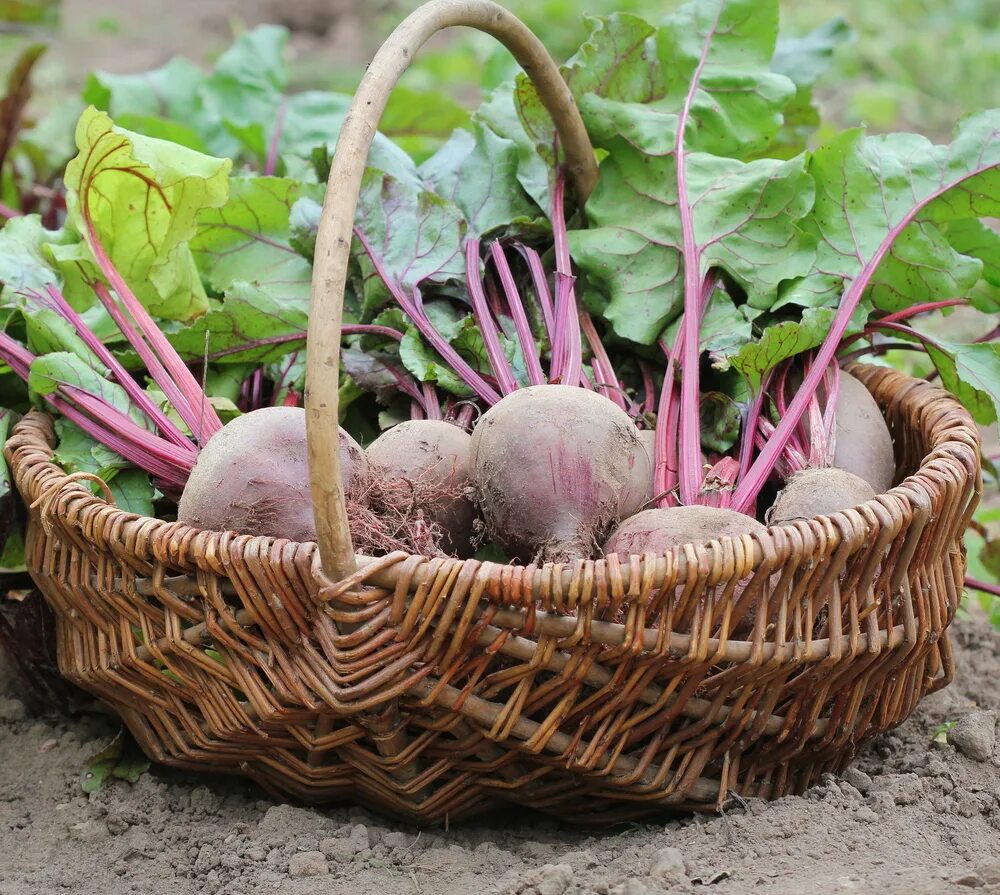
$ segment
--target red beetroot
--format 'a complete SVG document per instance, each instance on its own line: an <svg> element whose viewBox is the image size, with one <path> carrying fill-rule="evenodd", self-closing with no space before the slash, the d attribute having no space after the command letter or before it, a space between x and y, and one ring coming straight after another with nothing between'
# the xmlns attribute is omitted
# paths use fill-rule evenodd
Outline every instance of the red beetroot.
<svg viewBox="0 0 1000 895"><path fill-rule="evenodd" d="M430 525L439 533L439 543L443 551L463 557L471 556L473 528L476 515L475 506L465 493L469 480L469 457L472 437L457 425L441 420L413 420L401 423L386 431L368 447L366 452L374 474L387 480L399 479L407 482L413 491L414 503Z"/></svg>
<svg viewBox="0 0 1000 895"><path fill-rule="evenodd" d="M600 394L576 386L540 385L517 390L501 400L484 415L473 432L471 461L473 486L490 539L521 560L562 561L591 556L613 524L641 504L645 494L637 494L632 486L635 464L642 454L635 425L625 412Z"/></svg>
<svg viewBox="0 0 1000 895"><path fill-rule="evenodd" d="M760 534L766 531L765 526L745 514L726 509L704 506L681 506L669 508L645 510L623 521L604 545L604 555L616 554L622 559L649 552L661 554L672 548L692 544L700 544L725 537L735 538L745 534Z"/></svg>
<svg viewBox="0 0 1000 895"><path fill-rule="evenodd" d="M874 498L877 493L866 480L843 469L835 468L810 468L796 473L790 478L767 513L767 522L777 524L831 514L852 508Z"/></svg>
<svg viewBox="0 0 1000 895"><path fill-rule="evenodd" d="M892 487L895 474L895 462L892 438L882 413L871 393L860 381L841 371L836 408L836 429L833 465L867 481L877 494L884 493Z"/></svg>
<svg viewBox="0 0 1000 895"><path fill-rule="evenodd" d="M178 512L178 520L202 529L287 538L301 543L316 540L308 467L304 409L292 407L265 407L237 417L212 436L200 453L181 497ZM367 475L368 462L363 450L347 432L340 429L340 459L345 491L351 491L359 476Z"/></svg>

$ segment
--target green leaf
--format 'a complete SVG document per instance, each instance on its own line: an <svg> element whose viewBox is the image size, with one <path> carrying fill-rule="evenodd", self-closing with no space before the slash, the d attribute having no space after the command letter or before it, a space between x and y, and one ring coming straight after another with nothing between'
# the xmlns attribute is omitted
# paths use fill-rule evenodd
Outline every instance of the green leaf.
<svg viewBox="0 0 1000 895"><path fill-rule="evenodd" d="M381 171L418 190L424 186L414 162L403 150L382 134L376 134L367 161L368 168ZM316 135L316 139L310 143L307 138L300 139L298 149L300 156L311 159L318 181L325 184L328 179L332 153L346 110L346 105L344 111L338 114L331 114L327 123L317 122L323 133Z"/></svg>
<svg viewBox="0 0 1000 895"><path fill-rule="evenodd" d="M204 152L249 162L260 169L271 155L279 159L279 170L289 169L296 158L308 158L315 148L335 143L352 97L326 91L307 91L287 95L289 72L284 59L289 33L283 26L263 25L242 34L220 58L210 75L184 59L175 59L160 68L134 75L92 74L83 92L86 100L112 116L120 126ZM425 146L444 137L469 117L455 102L403 89L394 93L383 123L396 129L411 146ZM406 152L381 133L376 136L369 163L398 177L416 182L415 165Z"/></svg>
<svg viewBox="0 0 1000 895"><path fill-rule="evenodd" d="M831 67L837 47L853 39L854 33L844 18L836 16L802 36L794 37L779 35L771 61L772 70L787 77L798 86L813 87Z"/></svg>
<svg viewBox="0 0 1000 895"><path fill-rule="evenodd" d="M46 286L58 286L71 306L80 312L86 324L100 339L109 340L120 337L120 332L83 280L76 258L87 251L71 230L48 231L42 226L37 214L11 219L0 231L0 308L18 308L24 318L32 350L37 354L62 348L92 359L91 353L64 320L51 312L40 310L39 302L31 293L43 293Z"/></svg>
<svg viewBox="0 0 1000 895"><path fill-rule="evenodd" d="M763 149L771 142L782 123L782 109L795 93L795 85L785 76L769 70L778 34L778 0L699 0L685 5L665 19L657 35L658 56L665 83L665 96L661 104L674 113L681 110L693 82L697 83L691 104L691 116L685 138L687 149L730 155L745 155Z"/></svg>
<svg viewBox="0 0 1000 895"><path fill-rule="evenodd" d="M401 320L393 310L378 317L383 324L398 327L405 327L403 340L398 347L399 357L404 366L418 381L433 382L451 394L464 398L473 396L473 392L466 384L419 335L415 327ZM487 374L491 369L488 355L480 329L472 315L464 313L454 305L446 301L431 301L426 304L424 310L435 328L476 371ZM507 357L522 380L526 379L523 369L519 371L520 360L517 346L500 335L500 341ZM389 349L393 351L393 343L389 343Z"/></svg>
<svg viewBox="0 0 1000 895"><path fill-rule="evenodd" d="M713 357L716 367L723 370L729 367L728 358L752 339L752 313L748 315L746 306L741 309L736 307L729 296L717 290L705 311L700 329L701 350L709 352ZM680 324L679 317L664 331L663 338L667 345L674 344Z"/></svg>
<svg viewBox="0 0 1000 895"><path fill-rule="evenodd" d="M172 344L184 359L195 361L205 359L227 363L265 363L277 361L292 350L303 346L308 325L309 295L297 286L286 295L274 286L265 289L250 283L236 282L230 287L223 302L213 305L208 313L191 325L167 334Z"/></svg>
<svg viewBox="0 0 1000 895"><path fill-rule="evenodd" d="M174 143L201 153L209 154L215 151L193 126L177 121L164 119L149 115L122 114L114 119L119 126L147 137Z"/></svg>
<svg viewBox="0 0 1000 895"><path fill-rule="evenodd" d="M984 567L996 580L1000 581L1000 538L993 538L985 542L979 554L980 561Z"/></svg>
<svg viewBox="0 0 1000 895"><path fill-rule="evenodd" d="M272 285L285 294L301 290L308 293L311 277L311 264L288 244L292 206L301 198L322 199L323 190L320 186L277 177L235 177L230 180L229 199L223 207L203 209L198 216L197 234L190 240L190 247L198 267L208 285L217 292L224 292L236 282L246 282L265 288Z"/></svg>
<svg viewBox="0 0 1000 895"><path fill-rule="evenodd" d="M83 104L75 97L67 97L54 101L49 108L28 127L22 127L17 151L30 161L36 182L47 183L60 176L66 164L76 151L73 139L73 127L83 109Z"/></svg>
<svg viewBox="0 0 1000 895"><path fill-rule="evenodd" d="M81 471L99 475L107 480L118 470L127 466L127 462L119 455L92 438L75 424L62 417L56 417L55 424L57 446L54 452L54 459L69 473Z"/></svg>
<svg viewBox="0 0 1000 895"><path fill-rule="evenodd" d="M455 204L461 211L469 225L469 236L483 237L516 224L529 222L538 216L538 209L526 195L517 180L519 150L514 142L498 136L490 129L480 126L475 134L462 130L455 131L450 140L418 170L420 175L433 192Z"/></svg>
<svg viewBox="0 0 1000 895"><path fill-rule="evenodd" d="M609 103L592 97L588 108L593 115L601 106L606 129L602 143L611 153L601 166L601 177L587 207L591 228L569 234L573 257L582 270L608 293L610 300L605 313L619 335L649 345L678 314L683 302L682 239L678 205L676 164L669 132L664 134L663 125L676 127L676 119L644 106ZM781 282L809 271L814 254L813 239L796 224L812 207L812 186L801 158L784 161L762 159L748 163L693 152L686 157L686 182L704 274L711 267L721 267L745 290L751 304L771 305ZM649 143L654 140L661 144L658 153Z"/></svg>
<svg viewBox="0 0 1000 895"><path fill-rule="evenodd" d="M175 57L159 68L136 74L120 74L98 71L89 74L81 95L85 102L108 114L113 120L149 136L164 136L153 130L182 126L190 130L200 142L212 148L204 151L226 152L232 142L216 120L214 129L224 142L211 139L211 117L206 111L199 92L207 77L198 66L183 57Z"/></svg>
<svg viewBox="0 0 1000 895"><path fill-rule="evenodd" d="M524 190L539 207L547 211L551 208L550 194L551 166L540 153L534 136L528 132L520 114L516 94L519 89L525 95L530 89L530 82L524 79L517 83L509 82L501 85L492 92L476 113L474 120L486 126L499 136L515 143L518 150L517 176Z"/></svg>
<svg viewBox="0 0 1000 895"><path fill-rule="evenodd" d="M597 29L587 53L615 86L580 96L580 108L595 146L606 152L598 184L586 207L591 229L570 234L571 251L579 267L610 296L605 313L618 335L645 344L653 343L682 307L684 299L681 212L690 213L695 230L688 263L700 265L699 280L713 267L722 269L746 294L748 302L760 308L775 303L781 282L804 275L812 266L815 236L799 225L812 205L812 186L802 159L741 161L768 146L782 123L781 109L796 90L791 80L769 70L777 35L777 0L705 0L683 6L654 33L658 64L644 88L636 78L636 68L653 37L641 22L626 19ZM683 113L684 135L676 134Z"/></svg>
<svg viewBox="0 0 1000 895"><path fill-rule="evenodd" d="M470 120L469 112L453 98L442 93L430 91L419 91L400 85L393 89L379 125L380 129L411 157L420 160L428 158L446 141L455 129L466 127Z"/></svg>
<svg viewBox="0 0 1000 895"><path fill-rule="evenodd" d="M577 98L591 94L622 102L645 103L662 98L665 87L657 53L656 40L657 29L639 17L623 13L617 13L607 18L591 19L592 31L587 41L565 65L564 72L567 82Z"/></svg>
<svg viewBox="0 0 1000 895"><path fill-rule="evenodd" d="M400 368L400 360L397 353L372 349L368 350L361 350L344 346L341 351L341 360L344 370L354 383L363 390L373 392L382 403L388 403L398 395L397 381L390 371L390 367Z"/></svg>
<svg viewBox="0 0 1000 895"><path fill-rule="evenodd" d="M79 244L76 236L69 230L50 231L44 228L38 215L31 214L9 220L0 231L0 284L3 288L0 292L0 305L18 305L22 300L14 297L15 293L23 293L29 290L42 290L47 284L60 285L62 278L52 251L56 247L70 247Z"/></svg>
<svg viewBox="0 0 1000 895"><path fill-rule="evenodd" d="M315 247L319 224L322 213L322 204L318 201L308 197L304 197L297 200L292 207L288 223L289 236L287 241L291 247L311 263L315 253Z"/></svg>
<svg viewBox="0 0 1000 895"><path fill-rule="evenodd" d="M192 437L192 431L161 390L151 386L146 389L147 393L165 415L188 437ZM242 414L232 398L209 394L207 399L224 424Z"/></svg>
<svg viewBox="0 0 1000 895"><path fill-rule="evenodd" d="M102 375L108 375L104 367L79 335L73 325L57 312L47 307L39 307L30 301L25 301L23 314L27 337L27 345L34 355L43 355L52 352L68 352L82 358L91 368L101 371Z"/></svg>
<svg viewBox="0 0 1000 895"><path fill-rule="evenodd" d="M728 395L718 392L709 392L702 395L700 405L701 444L712 451L725 452L731 449L739 439L741 429L742 415L739 406Z"/></svg>
<svg viewBox="0 0 1000 895"><path fill-rule="evenodd" d="M58 24L60 7L59 0L1 0L0 5L0 20L18 25L27 25L53 28Z"/></svg>
<svg viewBox="0 0 1000 895"><path fill-rule="evenodd" d="M91 311L102 315L110 325L111 331L120 334L110 317L97 300L93 288L94 281L100 278L100 273L94 261L92 253L85 243L81 242L74 230L64 228L63 233L67 233L72 237L71 241L47 243L44 247L45 255L49 256L59 276L62 280L61 289L63 295L71 306L81 311Z"/></svg>
<svg viewBox="0 0 1000 895"><path fill-rule="evenodd" d="M946 298L964 294L978 282L984 265L981 259L957 252L940 226L974 217L1000 213L1000 109L967 118L958 126L951 146L935 146L922 137L903 133L868 138L859 130L848 131L823 145L810 158L809 169L817 188L812 224L820 238L814 270L808 279L840 277L847 288L857 276L864 274L865 295L877 306L891 311L931 298Z"/></svg>
<svg viewBox="0 0 1000 895"><path fill-rule="evenodd" d="M230 162L117 128L106 114L90 108L83 114L77 128L78 155L66 168L68 218L89 243L96 237L143 304L156 316L187 321L208 309L206 296L187 243L197 230L197 215L205 208L218 207L226 203Z"/></svg>
<svg viewBox="0 0 1000 895"><path fill-rule="evenodd" d="M123 511L147 517L155 517L154 499L158 496L158 492L152 487L150 476L142 470L134 467L130 467L119 471L109 480L109 486L116 504Z"/></svg>
<svg viewBox="0 0 1000 895"><path fill-rule="evenodd" d="M239 400L242 386L245 379L251 375L258 365L253 363L231 364L210 366L205 376L205 392L213 398L224 398L233 405Z"/></svg>
<svg viewBox="0 0 1000 895"><path fill-rule="evenodd" d="M777 301L769 301L770 297L764 296L765 300L758 304L759 300L751 301L751 305L759 310L767 310L776 311L788 305L794 305L805 308L834 307L838 305L845 287L844 278L840 276L812 273L808 277L786 281L779 287Z"/></svg>
<svg viewBox="0 0 1000 895"><path fill-rule="evenodd" d="M282 356L276 361L265 366L265 377L278 385L272 403L276 406L280 406L293 391L300 399L305 388L306 351L296 350L290 355Z"/></svg>
<svg viewBox="0 0 1000 895"><path fill-rule="evenodd" d="M745 345L730 359L730 364L747 378L755 391L759 389L763 375L783 360L820 345L830 328L835 312L827 308L806 308L800 321L787 320L767 327L758 340Z"/></svg>
<svg viewBox="0 0 1000 895"><path fill-rule="evenodd" d="M30 367L28 381L29 389L39 395L53 394L61 385L69 385L83 390L97 397L121 412L130 416L138 423L148 428L152 425L138 409L133 406L126 392L120 385L106 378L106 370L93 368L76 354L60 351L35 358Z"/></svg>
<svg viewBox="0 0 1000 895"><path fill-rule="evenodd" d="M887 254L873 280L867 297L878 308L888 311L903 310L925 296L947 298L966 295L980 279L983 265L979 259L960 254L954 250L944 234L932 222L917 220L902 231Z"/></svg>
<svg viewBox="0 0 1000 895"><path fill-rule="evenodd" d="M975 218L966 218L952 221L945 226L944 231L951 245L960 253L980 259L983 263L982 273L983 279L994 286L1000 287L1000 231Z"/></svg>
<svg viewBox="0 0 1000 895"><path fill-rule="evenodd" d="M1000 233L994 228L975 218L967 218L949 222L944 228L945 235L952 247L963 255L979 259L982 263L982 279L977 288L969 291L967 296L974 307L985 313L1000 313Z"/></svg>
<svg viewBox="0 0 1000 895"><path fill-rule="evenodd" d="M440 300L427 302L423 308L429 320L434 327L447 341L452 342L456 339L470 320L470 316L461 312L456 306L447 301Z"/></svg>
<svg viewBox="0 0 1000 895"><path fill-rule="evenodd" d="M367 241L390 279L406 290L426 281L437 282L463 278L465 271L463 247L468 226L460 210L451 202L431 192L419 189L375 169L368 169L364 176L355 227Z"/></svg>
<svg viewBox="0 0 1000 895"><path fill-rule="evenodd" d="M485 344L479 326L471 315L463 318L460 325L454 335L450 340L461 356L465 358L473 368L482 373L488 373L491 369ZM513 343L500 334L499 339L509 362L516 358L520 359L520 354ZM512 364L516 377L521 373L520 379L524 385L523 370L519 371L516 364Z"/></svg>
<svg viewBox="0 0 1000 895"><path fill-rule="evenodd" d="M965 345L948 343L935 338L933 342L926 343L927 351L939 372L942 384L958 398L980 424L989 425L997 420L1000 415L1000 342Z"/></svg>
<svg viewBox="0 0 1000 895"><path fill-rule="evenodd" d="M472 390L441 359L431 347L426 344L415 329L411 327L406 332L399 346L400 359L407 370L420 381L436 383L446 391L460 397L474 397Z"/></svg>
<svg viewBox="0 0 1000 895"><path fill-rule="evenodd" d="M18 416L11 410L7 408L0 408L0 444L5 444L10 434L11 429ZM0 498L5 498L11 494L11 484L10 471L5 459L0 452Z"/></svg>
<svg viewBox="0 0 1000 895"><path fill-rule="evenodd" d="M571 232L569 242L574 260L578 266L610 299L604 314L619 335L644 344L652 344L658 337L666 324L677 317L682 307L680 258L675 245L665 248L655 243L641 232L622 226L597 228Z"/></svg>
<svg viewBox="0 0 1000 895"><path fill-rule="evenodd" d="M209 117L223 124L225 130L251 157L259 162L267 156L269 141L278 120L283 91L287 85L287 71L283 59L283 52L289 36L286 28L265 24L243 34L220 57L213 72L200 86L197 95ZM225 154L236 155L232 149Z"/></svg>
<svg viewBox="0 0 1000 895"><path fill-rule="evenodd" d="M954 728L957 722L951 721L947 721L938 725L934 730L932 736L932 742L943 744L947 744L948 740L948 732L953 728Z"/></svg>
<svg viewBox="0 0 1000 895"><path fill-rule="evenodd" d="M24 533L20 525L15 520L9 529L0 554L0 572L7 574L23 573L27 570L25 554Z"/></svg>
<svg viewBox="0 0 1000 895"><path fill-rule="evenodd" d="M117 778L133 784L149 769L149 762L125 728L121 728L111 743L90 759L81 775L80 782L82 790L87 794L99 790L108 779Z"/></svg>

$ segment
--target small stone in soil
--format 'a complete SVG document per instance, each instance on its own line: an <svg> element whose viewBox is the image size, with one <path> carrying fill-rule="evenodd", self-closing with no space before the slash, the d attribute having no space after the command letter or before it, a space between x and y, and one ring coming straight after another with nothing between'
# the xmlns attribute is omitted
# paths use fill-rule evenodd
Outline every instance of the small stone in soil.
<svg viewBox="0 0 1000 895"><path fill-rule="evenodd" d="M649 873L652 878L663 880L675 880L686 877L686 870L683 856L679 849L672 847L666 847L658 850L653 856Z"/></svg>
<svg viewBox="0 0 1000 895"><path fill-rule="evenodd" d="M92 819L78 823L70 828L70 834L73 839L83 842L98 842L108 837L109 833L106 824L101 821Z"/></svg>
<svg viewBox="0 0 1000 895"><path fill-rule="evenodd" d="M878 820L878 816L869 806L861 806L856 811L854 815L857 820L866 823L873 823Z"/></svg>
<svg viewBox="0 0 1000 895"><path fill-rule="evenodd" d="M546 865L541 868L539 875L540 879L536 886L538 895L563 895L569 887L573 876L572 868L566 864Z"/></svg>
<svg viewBox="0 0 1000 895"><path fill-rule="evenodd" d="M979 864L976 869L977 873L987 885L1000 884L1000 859L996 858L992 858Z"/></svg>
<svg viewBox="0 0 1000 895"><path fill-rule="evenodd" d="M987 761L992 755L996 741L997 712L993 711L973 711L961 718L947 734L948 741L967 757L975 761Z"/></svg>
<svg viewBox="0 0 1000 895"><path fill-rule="evenodd" d="M23 721L26 716L26 709L24 703L17 699L0 697L0 721L9 722L16 722Z"/></svg>
<svg viewBox="0 0 1000 895"><path fill-rule="evenodd" d="M392 831L384 834L382 838L382 843L389 849L395 849L412 850L416 845L416 836L400 832ZM320 845L320 849L329 856L325 843L332 843L337 840L331 839L324 839Z"/></svg>
<svg viewBox="0 0 1000 895"><path fill-rule="evenodd" d="M630 878L624 882L613 887L609 891L609 895L652 895L652 890L637 878Z"/></svg>
<svg viewBox="0 0 1000 895"><path fill-rule="evenodd" d="M865 796L872 789L872 780L870 776L859 769L852 766L847 768L842 775L843 779L854 787Z"/></svg>
<svg viewBox="0 0 1000 895"><path fill-rule="evenodd" d="M105 821L108 832L114 835L120 835L126 832L129 828L129 823L122 818L116 815L109 815Z"/></svg>
<svg viewBox="0 0 1000 895"><path fill-rule="evenodd" d="M294 878L321 876L328 873L329 869L327 862L323 854L318 851L308 851L293 855L289 862L289 875Z"/></svg>
<svg viewBox="0 0 1000 895"><path fill-rule="evenodd" d="M568 864L576 870L584 870L592 868L598 865L598 860L590 851L573 851L563 855L561 859L562 863Z"/></svg>
<svg viewBox="0 0 1000 895"><path fill-rule="evenodd" d="M923 781L913 773L906 774L892 774L879 776L873 783L877 790L888 793L896 805L909 805L918 802L923 792Z"/></svg>
<svg viewBox="0 0 1000 895"><path fill-rule="evenodd" d="M369 837L367 828L360 824L354 826L349 836L345 838L324 838L319 844L320 851L328 858L339 863L345 863L350 861L361 852L369 847Z"/></svg>

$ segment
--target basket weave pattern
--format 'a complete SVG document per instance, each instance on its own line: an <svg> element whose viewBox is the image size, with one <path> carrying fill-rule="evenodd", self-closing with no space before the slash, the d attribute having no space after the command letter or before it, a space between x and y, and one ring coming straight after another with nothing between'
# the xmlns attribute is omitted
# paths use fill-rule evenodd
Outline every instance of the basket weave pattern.
<svg viewBox="0 0 1000 895"><path fill-rule="evenodd" d="M314 803L346 798L426 822L470 816L504 799L579 821L633 817L659 808L712 809L731 792L768 798L801 791L825 772L843 768L862 741L901 722L925 694L950 682L954 671L946 629L958 606L965 566L961 538L981 490L977 433L965 411L944 391L885 368L854 366L887 414L903 483L856 510L656 556L525 567L397 554L359 561L358 573L334 586L322 574L316 545L208 532L120 511L52 463L53 430L47 416L33 412L18 424L4 451L30 512L28 567L57 615L59 667L68 678L114 706L152 759L174 766L249 775L274 794Z"/></svg>

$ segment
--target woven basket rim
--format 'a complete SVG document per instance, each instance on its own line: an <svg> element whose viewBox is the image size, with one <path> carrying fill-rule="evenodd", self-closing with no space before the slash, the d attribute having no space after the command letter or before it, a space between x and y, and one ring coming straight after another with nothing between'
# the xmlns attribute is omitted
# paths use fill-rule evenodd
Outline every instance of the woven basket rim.
<svg viewBox="0 0 1000 895"><path fill-rule="evenodd" d="M828 538L836 539L852 528L852 517L898 523L914 514L929 517L933 495L940 486L935 475L944 465L959 473L976 493L982 490L978 430L970 415L954 396L937 386L887 367L856 363L845 368L864 382L897 379L892 400L919 403L923 411L950 417L932 424L929 449L918 469L888 491L856 507L826 516L766 527L766 533L714 539L698 546L716 560L719 582L732 573L734 561L748 573L769 559L780 569L783 545L792 530L819 524ZM181 522L172 522L125 511L93 493L59 466L51 455L56 442L50 414L33 409L17 423L3 450L19 488L27 468L35 468L32 493L23 495L27 503L56 502L55 498L71 498L75 518L83 509L98 505L112 517L103 528L118 531L127 523L140 522L145 539L170 530L169 542L178 550L165 560L194 571L193 553L221 559L233 550L290 558L292 553L297 566L305 560L323 581L317 542L295 542L280 538L201 530ZM648 578L651 563L654 588L670 573L683 575L689 563L704 567L705 560L696 556L690 543L659 554L632 555L628 561L614 556L568 563L522 564L427 556L398 552L380 558L358 554L358 572L334 586L332 597L366 580L385 585L395 583L391 568L406 561L429 564L473 562L506 570L503 579L524 596L541 596L584 575L601 577L605 567L632 567L623 576L634 581Z"/></svg>

